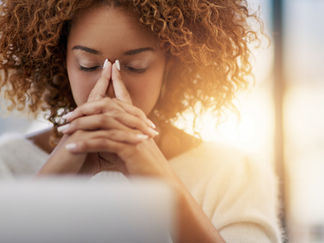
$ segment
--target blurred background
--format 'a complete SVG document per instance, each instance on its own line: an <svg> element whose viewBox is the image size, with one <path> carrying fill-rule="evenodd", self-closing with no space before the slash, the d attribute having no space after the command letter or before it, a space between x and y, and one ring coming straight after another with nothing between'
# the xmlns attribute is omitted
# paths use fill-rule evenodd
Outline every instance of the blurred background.
<svg viewBox="0 0 324 243"><path fill-rule="evenodd" d="M234 114L227 114L224 122L215 127L216 120L208 114L200 118L200 132L203 139L217 141L237 147L253 155L262 163L273 163L279 179L282 223L286 233L286 242L304 243L309 242L324 242L324 189L324 131L323 127L324 119L324 0L249 0L250 6L265 22L265 31L272 39L269 47L266 42L257 49L253 49L254 58L250 61L254 64L254 72L256 79L255 85L238 97L236 102L240 112L240 119ZM7 132L30 133L48 127L48 123L41 118L34 120L16 112L8 113L1 106L0 111L0 135ZM186 123L178 120L179 127L185 127ZM4 105L4 100L0 98L0 104Z"/></svg>

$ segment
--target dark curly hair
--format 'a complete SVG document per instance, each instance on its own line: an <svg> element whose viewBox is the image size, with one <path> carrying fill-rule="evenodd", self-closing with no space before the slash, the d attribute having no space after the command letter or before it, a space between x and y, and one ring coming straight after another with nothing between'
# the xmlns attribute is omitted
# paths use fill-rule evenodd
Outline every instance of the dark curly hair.
<svg viewBox="0 0 324 243"><path fill-rule="evenodd" d="M172 67L168 70L164 84L165 91L160 97L151 115L152 119L159 124L169 122L179 114L189 108L194 110L195 104L200 103L202 108L206 106L219 116L226 107L233 107L232 101L237 91L248 84L251 76L250 51L248 47L248 42L259 40L257 32L248 24L248 19L253 18L262 24L256 15L249 12L246 0L180 0L174 1L160 0L32 0L2 0L0 6L0 68L2 72L0 82L0 90L4 91L5 98L12 102L8 110L15 108L22 110L26 108L36 115L41 111L49 111L46 118L56 126L60 123L60 116L76 107L69 84L65 62L67 38L71 21L80 10L99 4L109 4L127 9L134 12L142 26L158 36L162 50L174 60Z"/></svg>

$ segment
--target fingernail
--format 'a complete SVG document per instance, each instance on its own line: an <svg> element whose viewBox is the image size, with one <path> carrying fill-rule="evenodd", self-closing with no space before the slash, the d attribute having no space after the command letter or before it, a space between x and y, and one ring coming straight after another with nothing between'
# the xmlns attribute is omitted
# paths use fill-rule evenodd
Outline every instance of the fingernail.
<svg viewBox="0 0 324 243"><path fill-rule="evenodd" d="M147 119L147 120L151 127L155 129L156 127L156 125L149 119Z"/></svg>
<svg viewBox="0 0 324 243"><path fill-rule="evenodd" d="M136 137L143 140L148 139L148 136L143 134L137 134Z"/></svg>
<svg viewBox="0 0 324 243"><path fill-rule="evenodd" d="M155 130L151 128L148 128L150 132L151 133L155 136L156 136L160 133Z"/></svg>
<svg viewBox="0 0 324 243"><path fill-rule="evenodd" d="M74 112L70 112L66 114L61 117L65 120L68 120L71 116L72 118L72 113Z"/></svg>
<svg viewBox="0 0 324 243"><path fill-rule="evenodd" d="M64 125L63 125L57 128L57 131L61 133L65 132L67 129L68 131L68 129L70 126L70 124L66 124Z"/></svg>
<svg viewBox="0 0 324 243"><path fill-rule="evenodd" d="M115 63L116 67L120 72L120 64L119 60L116 60Z"/></svg>
<svg viewBox="0 0 324 243"><path fill-rule="evenodd" d="M76 149L77 147L78 146L74 143L68 143L70 144L66 144L65 147L67 150L72 151Z"/></svg>
<svg viewBox="0 0 324 243"><path fill-rule="evenodd" d="M108 66L108 61L109 63L108 59L105 59L103 66L103 70L104 69Z"/></svg>

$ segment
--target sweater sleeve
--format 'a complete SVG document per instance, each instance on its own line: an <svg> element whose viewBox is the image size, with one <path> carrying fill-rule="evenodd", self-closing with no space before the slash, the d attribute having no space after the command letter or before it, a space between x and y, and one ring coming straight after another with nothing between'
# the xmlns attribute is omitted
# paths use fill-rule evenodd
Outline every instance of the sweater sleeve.
<svg viewBox="0 0 324 243"><path fill-rule="evenodd" d="M264 231L265 230L256 224L248 223L244 222L246 223L238 223L229 225L223 228L220 232L225 241L229 243L233 242L234 243L266 243L279 242L276 240L274 240Z"/></svg>
<svg viewBox="0 0 324 243"><path fill-rule="evenodd" d="M15 134L11 133L9 134L5 134L0 137L0 178L14 178L20 176L25 176L29 177L37 172L43 164L48 158L48 154L43 151L30 141L21 134Z"/></svg>
<svg viewBox="0 0 324 243"><path fill-rule="evenodd" d="M6 164L1 157L1 154L0 157L0 179L5 179L12 178L12 176L13 176L11 172L7 166Z"/></svg>
<svg viewBox="0 0 324 243"><path fill-rule="evenodd" d="M268 164L257 162L245 157L245 158L236 161L230 160L226 160L226 166L220 169L221 173L211 173L206 182L206 187L203 199L202 205L210 215L212 222L222 235L226 242L245 243L255 243L259 242L266 243L268 242L277 243L281 242L280 237L279 223L277 215L277 188L276 179L272 167Z"/></svg>
<svg viewBox="0 0 324 243"><path fill-rule="evenodd" d="M277 243L281 242L281 236L277 210L278 210L277 181L271 164L262 160L253 160L241 152L227 146L212 142L208 142L180 157L173 159L171 163L174 169L215 227L220 233L227 243L252 243L256 242L261 243Z"/></svg>

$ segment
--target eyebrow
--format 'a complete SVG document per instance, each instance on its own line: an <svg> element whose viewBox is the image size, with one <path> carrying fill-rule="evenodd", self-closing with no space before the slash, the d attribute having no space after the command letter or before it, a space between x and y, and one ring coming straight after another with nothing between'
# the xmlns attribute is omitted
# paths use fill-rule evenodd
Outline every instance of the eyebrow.
<svg viewBox="0 0 324 243"><path fill-rule="evenodd" d="M145 48L141 48L130 50L129 50L123 53L123 55L128 55L126 56L134 55L147 51L154 51L154 48L150 47L143 47ZM88 47L77 45L73 47L72 50L80 50L93 54L97 55L101 54L101 52L97 50Z"/></svg>
<svg viewBox="0 0 324 243"><path fill-rule="evenodd" d="M147 51L154 51L154 49L150 47L143 47L145 48L141 48L130 50L125 52L124 55L134 55Z"/></svg>
<svg viewBox="0 0 324 243"><path fill-rule="evenodd" d="M102 53L101 52L97 50L83 46L77 45L73 47L72 50L80 50L93 54L97 55Z"/></svg>

